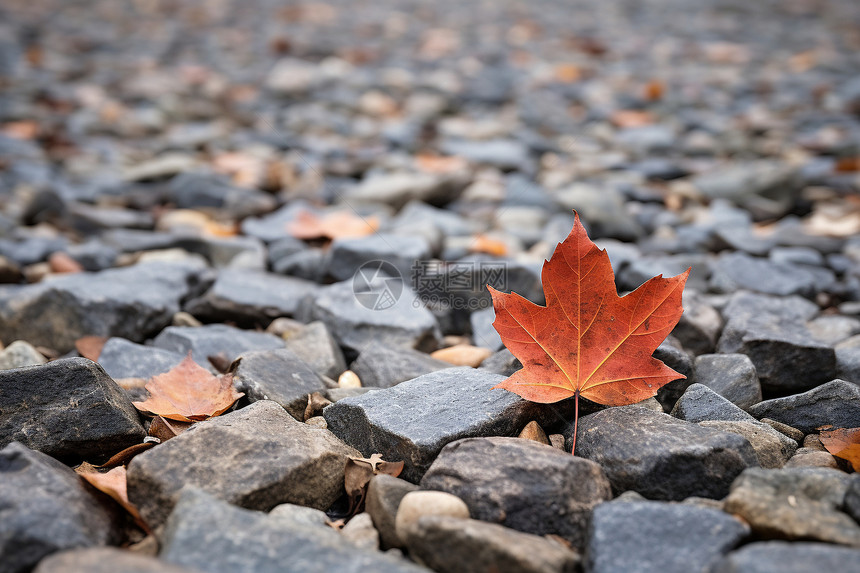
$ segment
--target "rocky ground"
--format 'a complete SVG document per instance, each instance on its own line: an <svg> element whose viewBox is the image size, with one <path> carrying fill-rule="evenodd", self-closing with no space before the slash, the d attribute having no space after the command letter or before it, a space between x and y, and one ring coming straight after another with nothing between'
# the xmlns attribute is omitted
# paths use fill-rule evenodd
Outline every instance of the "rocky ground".
<svg viewBox="0 0 860 573"><path fill-rule="evenodd" d="M356 2L193 1L137 2L33 0L0 5L0 446L0 571L441 571L732 572L854 570L860 562L860 477L821 445L820 427L860 428L860 10L855 0L733 1ZM685 315L655 355L686 376L639 405L610 408L587 404L572 457L572 404L537 405L492 387L520 366L496 336L484 282L542 303L540 267L573 224L573 208L612 260L620 292L632 290L651 276L693 269L684 296ZM215 374L229 368L242 397L231 410L171 437L131 404L146 397L144 381L173 367L188 354ZM138 521L73 472L144 442L156 444L126 463L128 500L140 511ZM344 493L346 460L374 455L405 464L399 476L375 475L357 509ZM378 281L379 260L403 282Z"/></svg>

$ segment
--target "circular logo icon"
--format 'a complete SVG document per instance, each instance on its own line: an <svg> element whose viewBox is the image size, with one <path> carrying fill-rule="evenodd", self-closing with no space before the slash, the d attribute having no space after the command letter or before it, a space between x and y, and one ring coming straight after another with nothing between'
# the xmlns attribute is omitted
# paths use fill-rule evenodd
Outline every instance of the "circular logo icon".
<svg viewBox="0 0 860 573"><path fill-rule="evenodd" d="M400 272L392 263L380 260L374 260L362 264L353 276L353 290L356 300L365 307L372 310L385 310L394 306L399 299L403 291L403 280Z"/></svg>

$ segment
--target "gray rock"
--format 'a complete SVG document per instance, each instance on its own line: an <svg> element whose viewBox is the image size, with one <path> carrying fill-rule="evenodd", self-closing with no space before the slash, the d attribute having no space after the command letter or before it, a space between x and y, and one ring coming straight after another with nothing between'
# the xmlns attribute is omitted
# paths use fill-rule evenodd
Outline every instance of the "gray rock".
<svg viewBox="0 0 860 573"><path fill-rule="evenodd" d="M835 348L837 377L860 384L860 334L838 343Z"/></svg>
<svg viewBox="0 0 860 573"><path fill-rule="evenodd" d="M141 341L170 323L171 318L179 309L180 301L192 292L192 286L197 279L200 268L189 264L147 263L124 268L111 269L96 273L79 273L63 275L33 285L0 287L0 332L4 342L19 339L65 352L73 349L76 339L87 335L119 336L136 341Z"/></svg>
<svg viewBox="0 0 860 573"><path fill-rule="evenodd" d="M835 457L826 451L807 447L802 447L797 449L795 453L784 466L786 468L824 468L839 469L839 465Z"/></svg>
<svg viewBox="0 0 860 573"><path fill-rule="evenodd" d="M411 275L415 262L430 258L430 246L423 237L394 235L386 233L377 233L364 237L335 239L331 245L328 272L336 281L351 279L361 266L368 262L385 261L391 264L400 274L400 278L407 280Z"/></svg>
<svg viewBox="0 0 860 573"><path fill-rule="evenodd" d="M760 421L770 426L784 435L790 438L799 444L803 444L805 436L803 432L793 427L769 418L762 418Z"/></svg>
<svg viewBox="0 0 860 573"><path fill-rule="evenodd" d="M352 280L336 283L318 290L310 305L309 314L310 320L321 320L329 329L340 345L359 350L374 341L389 345L410 347L430 351L435 350L441 340L438 323L432 313L422 306L413 304L415 296L404 283L389 284L374 280L367 289L355 287ZM398 285L401 290L397 296ZM357 293L364 298L356 297Z"/></svg>
<svg viewBox="0 0 860 573"><path fill-rule="evenodd" d="M279 59L269 72L265 80L265 87L277 95L291 96L302 95L320 86L325 78L322 71L318 65L298 58L287 57Z"/></svg>
<svg viewBox="0 0 860 573"><path fill-rule="evenodd" d="M260 217L249 217L243 220L241 226L241 234L259 239L266 243L270 243L288 236L289 224L296 219L301 212L318 212L310 204L304 201L290 201L278 210Z"/></svg>
<svg viewBox="0 0 860 573"><path fill-rule="evenodd" d="M587 570L596 573L612 573L626 571L659 571L667 573L688 573L692 571L705 571L748 537L750 529L731 516L715 509L682 504L647 501L634 501L625 503L604 503L594 509L586 553Z"/></svg>
<svg viewBox="0 0 860 573"><path fill-rule="evenodd" d="M765 161L741 162L730 165L723 165L693 178L692 183L704 196L713 199L721 198L728 199L741 206L751 210L756 218L777 218L787 212L800 188L800 180L796 168L780 163Z"/></svg>
<svg viewBox="0 0 860 573"><path fill-rule="evenodd" d="M753 468L744 471L732 485L731 491L725 502L725 511L736 514L749 523L755 535L762 539L814 540L860 547L860 525L840 511L850 482L850 477L837 470L818 468L787 468L779 470L769 470Z"/></svg>
<svg viewBox="0 0 860 573"><path fill-rule="evenodd" d="M455 495L465 501L473 518L498 523L516 530L540 535L559 534L580 549L584 546L591 512L596 505L611 498L611 486L600 466L588 460L570 455L553 447L518 438L493 437L457 440L444 448L421 480L422 489L441 490Z"/></svg>
<svg viewBox="0 0 860 573"><path fill-rule="evenodd" d="M529 162L528 148L518 141L509 139L496 139L484 141L456 140L450 139L442 142L440 147L443 153L462 157L473 163L493 166L503 170L527 169Z"/></svg>
<svg viewBox="0 0 860 573"><path fill-rule="evenodd" d="M498 333L492 325L495 319L495 311L491 308L486 308L472 313L470 316L470 323L473 343L477 346L484 347L496 352L505 347Z"/></svg>
<svg viewBox="0 0 860 573"><path fill-rule="evenodd" d="M99 356L98 361L107 374L116 380L127 378L136 378L147 379L162 373L166 372L181 362L185 355L180 353L134 343L123 338L112 337L105 343Z"/></svg>
<svg viewBox="0 0 860 573"><path fill-rule="evenodd" d="M241 269L249 269L259 271L264 271L266 266L266 251L262 241L255 237L238 236L225 238L217 237L194 237L178 236L173 243L174 247L204 256L215 268L228 268L236 270Z"/></svg>
<svg viewBox="0 0 860 573"><path fill-rule="evenodd" d="M146 434L139 420L138 413L124 392L96 363L84 358L68 358L54 361L44 365L0 371L0 446L16 440L30 448L64 460L103 460L126 447L140 442Z"/></svg>
<svg viewBox="0 0 860 573"><path fill-rule="evenodd" d="M253 351L241 354L236 360L231 368L234 384L237 390L244 393L251 402L262 400L271 400L279 404L298 421L303 422L309 394L327 389L320 375L294 353L287 349Z"/></svg>
<svg viewBox="0 0 860 573"><path fill-rule="evenodd" d="M196 486L223 500L248 508L268 510L279 504L289 502L325 510L343 491L344 469L347 457L359 455L356 451L340 442L327 430L314 428L296 421L277 402L260 401L240 410L201 422L174 438L135 457L128 467L128 496L137 505L143 518L153 527L163 523L176 503L183 487Z"/></svg>
<svg viewBox="0 0 860 573"><path fill-rule="evenodd" d="M104 506L87 491L81 479L70 469L49 456L29 449L18 443L12 443L0 450L0 543L0 560L3 572L22 573L30 571L43 557L65 549L94 546L117 542L118 516Z"/></svg>
<svg viewBox="0 0 860 573"><path fill-rule="evenodd" d="M424 173L409 173L403 172L371 175L364 179L356 186L346 191L344 198L352 204L383 203L398 209L410 201L419 200L431 203L443 203L453 198L468 183L460 175L450 176L440 176Z"/></svg>
<svg viewBox="0 0 860 573"><path fill-rule="evenodd" d="M321 374L335 379L346 370L346 363L342 352L331 333L324 323L316 321L302 327L300 331L284 337L286 347L307 363L312 369Z"/></svg>
<svg viewBox="0 0 860 573"><path fill-rule="evenodd" d="M670 414L680 419L692 422L699 422L707 420L740 421L758 422L755 418L728 400L701 384L692 384L680 398Z"/></svg>
<svg viewBox="0 0 860 573"><path fill-rule="evenodd" d="M285 503L276 506L269 512L269 516L298 526L327 527L328 519L327 515L323 511L309 507L289 503Z"/></svg>
<svg viewBox="0 0 860 573"><path fill-rule="evenodd" d="M806 434L815 433L818 427L829 424L838 427L852 428L860 426L860 385L837 379L800 394L763 401L749 408L750 414L760 419L765 417L773 419L798 429Z"/></svg>
<svg viewBox="0 0 860 573"><path fill-rule="evenodd" d="M467 437L516 435L529 420L536 419L542 424L556 416L563 420L570 407L557 405L541 405L526 401L505 390L491 390L492 386L501 382L505 377L466 367L441 370L383 389L340 401L326 408L323 413L330 430L347 443L355 447L366 456L380 452L386 460L406 462L401 478L411 481L418 481L444 446L453 441Z"/></svg>
<svg viewBox="0 0 860 573"><path fill-rule="evenodd" d="M258 190L238 187L232 184L227 177L213 173L195 172L186 172L175 177L167 184L166 189L169 199L178 207L183 209L202 208L215 208L228 210L234 217L239 218L271 211L276 205L275 199L272 195Z"/></svg>
<svg viewBox="0 0 860 573"><path fill-rule="evenodd" d="M48 359L36 350L32 345L25 341L18 340L13 342L0 351L0 370L4 370L44 364Z"/></svg>
<svg viewBox="0 0 860 573"><path fill-rule="evenodd" d="M538 536L520 532L500 525L476 520L437 516L428 516L420 518L409 537L409 555L439 573L458 573L464 571L505 571L527 573L573 573L579 569L579 555L559 543Z"/></svg>
<svg viewBox="0 0 860 573"><path fill-rule="evenodd" d="M791 295L801 295L811 299L817 292L830 288L835 282L835 276L830 269L785 263L775 263L770 260L754 257L742 252L732 252L722 255L712 263L711 287L720 292L730 293L740 288L767 294L784 296Z"/></svg>
<svg viewBox="0 0 860 573"><path fill-rule="evenodd" d="M742 409L747 409L762 400L762 393L755 367L749 357L743 354L707 354L698 356L694 362L694 378L696 383L703 385L731 402Z"/></svg>
<svg viewBox="0 0 860 573"><path fill-rule="evenodd" d="M363 348L357 359L350 365L350 369L358 375L363 386L386 388L428 373L450 368L451 364L435 359L425 353L409 348L393 347L377 342L372 342Z"/></svg>
<svg viewBox="0 0 860 573"><path fill-rule="evenodd" d="M360 549L377 550L380 545L380 537L379 533L375 528L369 514L364 511L349 520L341 530L341 536Z"/></svg>
<svg viewBox="0 0 860 573"><path fill-rule="evenodd" d="M671 411L677 401L686 390L693 382L693 361L691 356L681 347L679 342L670 335L654 352L653 356L685 377L672 381L658 389L656 398L665 411Z"/></svg>
<svg viewBox="0 0 860 573"><path fill-rule="evenodd" d="M836 345L860 333L860 319L842 315L822 315L811 320L805 325L815 339L825 344Z"/></svg>
<svg viewBox="0 0 860 573"><path fill-rule="evenodd" d="M204 295L190 301L184 305L184 310L205 321L231 321L242 324L267 324L277 317L294 315L306 296L310 295L319 285L302 279L261 272L227 269L219 272L216 281Z"/></svg>
<svg viewBox="0 0 860 573"><path fill-rule="evenodd" d="M723 325L722 318L717 310L706 301L701 295L691 290L686 290L683 294L683 303L684 311L678 323L672 332L673 336L678 339L684 348L697 355L713 352Z"/></svg>
<svg viewBox="0 0 860 573"><path fill-rule="evenodd" d="M373 477L368 486L365 508L367 512L371 517L373 524L379 532L382 549L405 547L405 541L400 539L395 526L395 521L400 502L407 493L418 490L418 486L401 479L384 474L380 474Z"/></svg>
<svg viewBox="0 0 860 573"><path fill-rule="evenodd" d="M114 573L118 571L125 573L192 573L194 570L170 564L156 558L113 547L93 547L82 549L73 549L55 553L39 562L33 573L66 573L76 571L86 571L90 573Z"/></svg>
<svg viewBox="0 0 860 573"><path fill-rule="evenodd" d="M234 360L241 354L248 351L261 350L272 350L284 348L284 342L280 338L266 333L244 330L221 324L211 324L198 327L185 327L171 326L164 329L152 342L154 347L180 353L184 355L191 351L194 360L199 364L205 365L212 356L221 356L229 362Z"/></svg>
<svg viewBox="0 0 860 573"><path fill-rule="evenodd" d="M507 377L523 367L521 363L507 348L503 348L484 360L480 365L480 369L484 370Z"/></svg>
<svg viewBox="0 0 860 573"><path fill-rule="evenodd" d="M219 500L196 488L188 488L182 495L165 528L160 558L170 563L209 573L326 573L333 571L352 573L375 571L382 573L427 573L423 568L376 552L357 549L331 528L292 523L279 517L237 507Z"/></svg>
<svg viewBox="0 0 860 573"><path fill-rule="evenodd" d="M749 544L731 553L711 568L710 573L772 573L776 571L783 573L807 573L811 571L850 571L858 562L860 551L824 543L769 541Z"/></svg>
<svg viewBox="0 0 860 573"><path fill-rule="evenodd" d="M594 461L603 466L615 492L634 490L650 499L667 500L682 500L691 496L697 496L718 499L727 494L734 478L746 468L758 465L755 452L747 440L737 434L706 428L636 406L625 406L608 409L580 418L575 454ZM568 447L571 443L571 428L565 433Z"/></svg>
<svg viewBox="0 0 860 573"><path fill-rule="evenodd" d="M634 241L642 235L642 230L625 208L623 195L614 188L607 186L599 186L583 183L576 183L558 191L555 195L560 205L567 210L576 209L579 214L591 237L600 238L610 238L626 241Z"/></svg>
<svg viewBox="0 0 860 573"><path fill-rule="evenodd" d="M747 439L755 451L760 466L767 469L780 468L792 457L797 449L797 442L768 425L760 422L738 421L719 421L705 421L699 422L700 426L736 433Z"/></svg>
<svg viewBox="0 0 860 573"><path fill-rule="evenodd" d="M843 503L843 510L855 520L860 525L860 475L855 474L852 478L847 489Z"/></svg>

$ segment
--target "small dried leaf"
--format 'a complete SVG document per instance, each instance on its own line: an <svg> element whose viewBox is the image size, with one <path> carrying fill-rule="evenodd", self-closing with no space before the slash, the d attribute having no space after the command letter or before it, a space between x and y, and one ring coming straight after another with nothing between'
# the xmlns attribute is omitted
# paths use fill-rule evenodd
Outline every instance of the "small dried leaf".
<svg viewBox="0 0 860 573"><path fill-rule="evenodd" d="M637 110L618 110L612 114L611 121L617 126L621 128L632 128L646 126L654 123L654 117L650 112Z"/></svg>
<svg viewBox="0 0 860 573"><path fill-rule="evenodd" d="M172 420L168 420L161 416L156 416L152 421L149 428L149 435L159 439L162 443L180 434L190 427L191 423Z"/></svg>
<svg viewBox="0 0 860 573"><path fill-rule="evenodd" d="M287 230L293 237L304 240L319 239L329 239L367 236L373 234L379 227L379 219L373 216L364 218L345 211L329 213L321 217L308 211L301 211L295 221L290 222L287 226Z"/></svg>
<svg viewBox="0 0 860 573"><path fill-rule="evenodd" d="M117 467L105 473L101 473L94 471L89 471L93 466L83 465L76 469L81 478L88 482L97 489L108 495L121 505L135 520L138 525L148 533L150 533L150 529L142 519L136 507L129 500L127 494L127 485L126 470L124 466Z"/></svg>
<svg viewBox="0 0 860 573"><path fill-rule="evenodd" d="M350 501L350 516L359 510L363 502L370 479L377 474L384 474L396 477L403 471L404 461L394 462L385 462L380 453L374 453L368 458L350 458L347 462L345 469L345 489Z"/></svg>
<svg viewBox="0 0 860 573"><path fill-rule="evenodd" d="M128 447L114 455L103 464L94 467L101 468L111 468L116 466L125 465L135 456L140 453L147 450L156 445L156 442L143 442L145 443L136 444Z"/></svg>
<svg viewBox="0 0 860 573"><path fill-rule="evenodd" d="M312 417L319 416L324 408L332 403L332 402L325 397L319 392L315 392L308 395L308 402L303 417L303 421L306 421Z"/></svg>
<svg viewBox="0 0 860 573"><path fill-rule="evenodd" d="M85 336L75 340L75 347L81 356L90 360L97 362L104 346L108 339L107 337L97 336Z"/></svg>
<svg viewBox="0 0 860 573"><path fill-rule="evenodd" d="M479 366L485 359L492 355L492 351L490 349L466 344L462 344L438 350L432 353L430 357L458 366L469 366L475 368Z"/></svg>
<svg viewBox="0 0 860 573"><path fill-rule="evenodd" d="M838 428L830 430L824 430L820 432L819 439L826 449L834 456L846 460L855 472L860 471L860 428Z"/></svg>
<svg viewBox="0 0 860 573"><path fill-rule="evenodd" d="M507 244L500 240L489 237L487 235L479 234L474 239L470 249L472 252L489 254L495 256L505 256L508 252Z"/></svg>

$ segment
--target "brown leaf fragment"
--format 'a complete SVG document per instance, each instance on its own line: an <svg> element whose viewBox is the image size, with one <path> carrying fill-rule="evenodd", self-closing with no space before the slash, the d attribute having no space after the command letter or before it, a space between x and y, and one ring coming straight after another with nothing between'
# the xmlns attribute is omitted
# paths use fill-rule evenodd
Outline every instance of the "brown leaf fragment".
<svg viewBox="0 0 860 573"><path fill-rule="evenodd" d="M520 438L538 442L543 444L550 445L550 441L546 434L539 424L536 421L532 420L525 426L518 436Z"/></svg>
<svg viewBox="0 0 860 573"><path fill-rule="evenodd" d="M190 422L202 420L221 414L230 408L244 394L236 391L230 374L216 376L194 362L190 352L183 361L168 372L155 376L145 385L150 394L148 400L133 403L139 410L162 416L169 419Z"/></svg>
<svg viewBox="0 0 860 573"><path fill-rule="evenodd" d="M97 362L104 346L108 339L107 337L91 335L79 338L75 342L75 346L79 354L83 357L93 361Z"/></svg>
<svg viewBox="0 0 860 573"><path fill-rule="evenodd" d="M132 445L115 454L104 463L94 467L101 468L111 468L116 466L125 465L135 456L140 453L147 450L156 445L156 442L143 442L143 443Z"/></svg>
<svg viewBox="0 0 860 573"><path fill-rule="evenodd" d="M350 515L358 513L366 495L368 485L373 475L386 474L396 478L403 471L404 461L394 462L387 462L383 460L381 454L376 453L367 458L350 458L347 462L345 469L345 489L350 501Z"/></svg>
<svg viewBox="0 0 860 573"><path fill-rule="evenodd" d="M313 417L319 416L324 408L332 403L332 402L325 397L319 392L315 392L308 395L308 400L303 419L305 422Z"/></svg>
<svg viewBox="0 0 860 573"><path fill-rule="evenodd" d="M287 225L287 230L293 237L304 240L360 237L373 234L379 227L379 219L373 216L365 218L346 211L341 211L330 213L320 216L308 211L301 211L295 219Z"/></svg>
<svg viewBox="0 0 860 573"><path fill-rule="evenodd" d="M169 420L161 416L156 416L152 421L149 428L149 435L159 439L162 443L180 434L190 427L191 423L184 422L173 420Z"/></svg>
<svg viewBox="0 0 860 573"><path fill-rule="evenodd" d="M217 370L221 373L225 373L229 371L233 362L233 361L229 359L225 353L222 352L215 355L206 356L207 358L214 367Z"/></svg>
<svg viewBox="0 0 860 573"><path fill-rule="evenodd" d="M134 519L137 524L147 533L152 532L142 519L136 507L129 500L127 494L127 476L125 467L120 466L103 473L96 472L90 464L81 464L76 470L81 478L100 491L111 497L125 509Z"/></svg>
<svg viewBox="0 0 860 573"><path fill-rule="evenodd" d="M856 428L838 428L830 430L824 430L820 432L819 439L826 449L834 456L846 460L855 472L860 471L860 427Z"/></svg>

